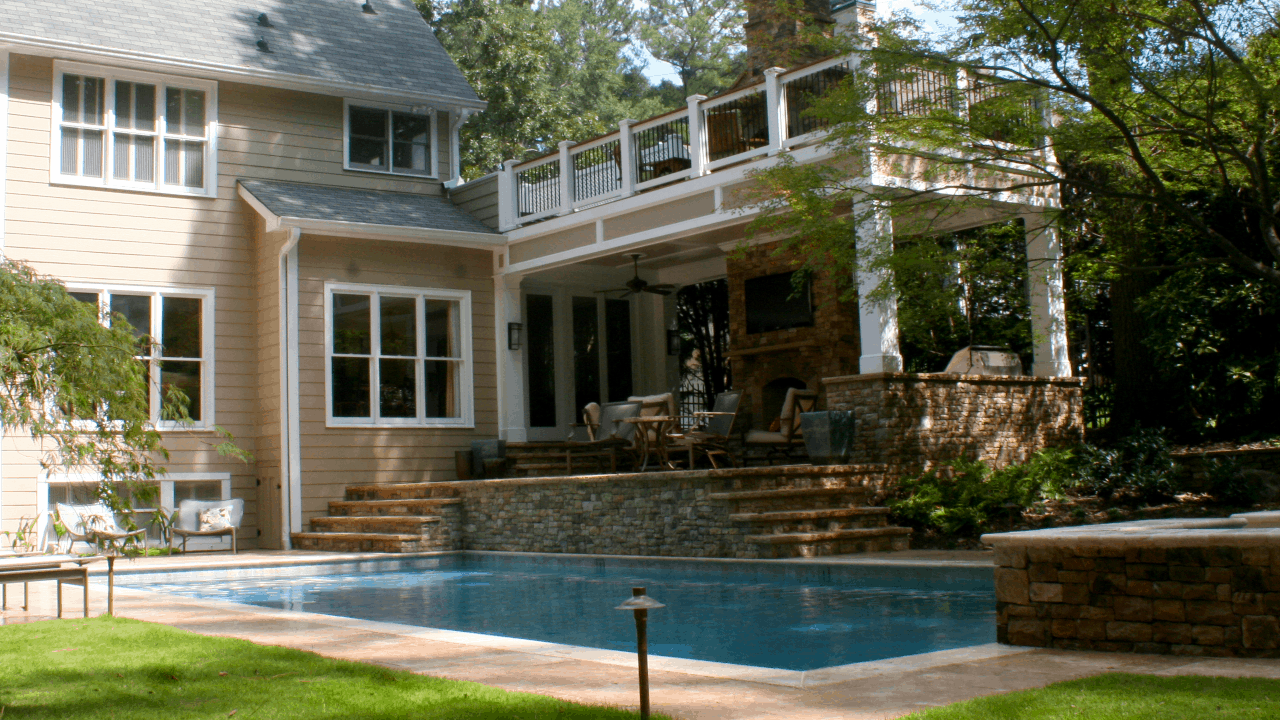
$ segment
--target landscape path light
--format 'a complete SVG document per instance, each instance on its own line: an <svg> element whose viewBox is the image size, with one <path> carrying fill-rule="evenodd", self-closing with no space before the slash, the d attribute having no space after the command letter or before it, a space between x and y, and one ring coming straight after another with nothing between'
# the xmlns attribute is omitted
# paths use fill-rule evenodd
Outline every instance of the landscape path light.
<svg viewBox="0 0 1280 720"><path fill-rule="evenodd" d="M647 596L644 587L632 587L633 596L620 605L616 609L633 611L637 635L637 647L640 697L640 715L643 720L647 720L650 715L649 688L647 669L647 616L648 610L661 608L665 605Z"/></svg>

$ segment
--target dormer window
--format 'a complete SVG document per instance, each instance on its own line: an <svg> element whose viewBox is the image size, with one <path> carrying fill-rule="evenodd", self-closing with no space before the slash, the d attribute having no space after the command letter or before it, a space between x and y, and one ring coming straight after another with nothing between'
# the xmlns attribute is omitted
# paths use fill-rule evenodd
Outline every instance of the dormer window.
<svg viewBox="0 0 1280 720"><path fill-rule="evenodd" d="M436 120L434 112L416 113L408 110L353 101L346 103L345 160L347 169L429 177L436 177L436 151L435 146Z"/></svg>
<svg viewBox="0 0 1280 720"><path fill-rule="evenodd" d="M190 79L115 70L58 62L55 69L51 181L59 183L193 195L216 195L216 159L215 83Z"/></svg>

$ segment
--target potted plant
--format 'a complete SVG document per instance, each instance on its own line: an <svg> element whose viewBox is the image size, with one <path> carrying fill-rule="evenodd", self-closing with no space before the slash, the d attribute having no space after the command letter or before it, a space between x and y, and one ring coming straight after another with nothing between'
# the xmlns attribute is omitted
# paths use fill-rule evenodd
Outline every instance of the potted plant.
<svg viewBox="0 0 1280 720"><path fill-rule="evenodd" d="M811 465L834 465L847 463L852 452L855 432L854 411L828 411L800 413L800 419L802 432Z"/></svg>

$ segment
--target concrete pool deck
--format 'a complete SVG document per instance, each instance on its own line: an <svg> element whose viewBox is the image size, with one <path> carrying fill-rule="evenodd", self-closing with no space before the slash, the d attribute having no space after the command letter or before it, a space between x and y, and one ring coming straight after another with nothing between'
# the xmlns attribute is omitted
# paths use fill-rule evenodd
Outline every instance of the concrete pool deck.
<svg viewBox="0 0 1280 720"><path fill-rule="evenodd" d="M1110 671L1170 675L1196 674L1280 679L1280 664L1273 660L1217 659L1044 650L992 645L799 673L661 658L651 660L654 709L687 720L740 720L769 718L878 720L975 697L1031 688ZM119 588L115 600L117 615L178 627L201 634L227 636L314 652L322 655L583 702L630 706L636 703L634 659L624 653L357 620L213 601L200 601ZM118 562L118 573L284 565L388 559L383 555L283 552L244 552L237 556L212 554ZM940 551L910 551L823 559L823 563L878 564L991 564L991 553L944 553ZM4 624L44 619L55 615L54 583L36 583L31 586L32 607L28 613L17 606L22 588L10 586L9 609L0 613ZM90 611L94 615L106 612L105 577L93 583ZM79 592L70 592L64 603L64 617L80 617Z"/></svg>

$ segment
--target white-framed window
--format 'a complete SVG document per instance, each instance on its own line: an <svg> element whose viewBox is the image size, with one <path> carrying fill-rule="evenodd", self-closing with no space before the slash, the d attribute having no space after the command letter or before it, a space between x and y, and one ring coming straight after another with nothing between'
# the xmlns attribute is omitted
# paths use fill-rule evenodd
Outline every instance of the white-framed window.
<svg viewBox="0 0 1280 720"><path fill-rule="evenodd" d="M325 340L327 420L333 426L382 426L473 427L473 382L471 336L471 300L470 291L327 283L325 289Z"/></svg>
<svg viewBox="0 0 1280 720"><path fill-rule="evenodd" d="M407 108L360 101L346 100L344 104L344 165L345 169L408 175L437 178L436 114L434 110L414 112Z"/></svg>
<svg viewBox="0 0 1280 720"><path fill-rule="evenodd" d="M48 474L40 476L37 497L37 514L42 520L38 526L40 548L56 538L48 521L59 503L72 504L91 504L98 502L95 492L101 477L90 473L68 473L64 474ZM231 474L223 472L206 473L165 473L154 480L158 491L155 498L161 508L171 513L183 499L208 500L230 500ZM148 529L147 542L152 545L160 540L158 529L150 524L157 508L154 504L144 504L135 496L134 501L133 518L138 527ZM189 544L196 549L213 549L229 543L229 537L224 544L217 538L192 538Z"/></svg>
<svg viewBox="0 0 1280 720"><path fill-rule="evenodd" d="M51 182L198 196L216 196L217 86L214 82L58 61L54 68Z"/></svg>
<svg viewBox="0 0 1280 720"><path fill-rule="evenodd" d="M179 423L161 418L161 408L171 386L182 390L189 400L188 412L196 428L212 426L214 419L214 289L164 289L120 286L95 286L68 282L67 291L77 299L96 306L104 322L109 322L118 314L124 317L139 339L139 360L146 365L151 401L151 417L160 429L180 428Z"/></svg>

